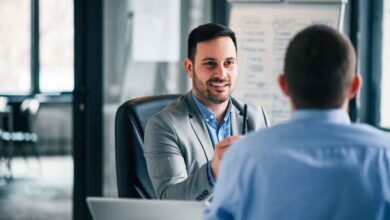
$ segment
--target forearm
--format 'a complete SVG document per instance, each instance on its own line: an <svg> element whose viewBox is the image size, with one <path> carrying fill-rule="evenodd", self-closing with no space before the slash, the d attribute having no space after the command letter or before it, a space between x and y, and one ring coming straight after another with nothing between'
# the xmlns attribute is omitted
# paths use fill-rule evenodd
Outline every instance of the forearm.
<svg viewBox="0 0 390 220"><path fill-rule="evenodd" d="M208 159L205 155L202 146L196 142L196 139L189 138L178 130L164 117L165 121L158 117L158 120L150 120L145 130L144 149L144 154L147 165L148 172L153 185L157 198L164 199L170 199L201 200L211 193L212 188L209 183L207 173L207 163Z"/></svg>
<svg viewBox="0 0 390 220"><path fill-rule="evenodd" d="M207 163L206 163L186 178L178 178L172 177L171 181L163 182L156 188L159 193L157 196L161 199L168 199L191 200L203 200L207 198L212 192L212 187L209 183L207 172Z"/></svg>

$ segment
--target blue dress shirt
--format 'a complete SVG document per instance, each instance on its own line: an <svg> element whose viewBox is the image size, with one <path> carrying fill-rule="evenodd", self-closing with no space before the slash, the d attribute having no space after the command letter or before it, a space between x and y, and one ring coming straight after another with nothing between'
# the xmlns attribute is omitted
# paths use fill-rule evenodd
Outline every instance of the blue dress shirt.
<svg viewBox="0 0 390 220"><path fill-rule="evenodd" d="M197 107L200 112L208 130L209 135L214 148L215 150L215 145L219 142L230 136L231 136L232 131L231 124L231 101L229 98L229 102L228 107L223 119L218 123L215 116L213 112L211 111L204 105L194 96L192 96L195 103ZM208 162L208 177L210 185L213 186L215 185L215 180L212 173L211 168L211 164L212 163Z"/></svg>
<svg viewBox="0 0 390 220"><path fill-rule="evenodd" d="M384 132L364 124L351 123L347 113L341 110L316 110L300 110L293 113L290 121L249 135L235 142L225 154L221 166L218 181L215 186L213 202L205 211L204 219L226 219L305 220L390 220L390 135Z"/></svg>

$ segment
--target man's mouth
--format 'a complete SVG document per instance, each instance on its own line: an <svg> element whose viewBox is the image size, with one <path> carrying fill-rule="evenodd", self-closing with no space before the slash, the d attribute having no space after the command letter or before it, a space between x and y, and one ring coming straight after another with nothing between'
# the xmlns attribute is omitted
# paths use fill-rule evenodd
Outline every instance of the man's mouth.
<svg viewBox="0 0 390 220"><path fill-rule="evenodd" d="M228 90L226 89L228 89L230 85L229 81L211 81L210 83L209 81L209 86L215 91L219 93L223 93L224 92Z"/></svg>
<svg viewBox="0 0 390 220"><path fill-rule="evenodd" d="M227 82L210 82L209 85L215 87L225 87L229 85L229 83Z"/></svg>

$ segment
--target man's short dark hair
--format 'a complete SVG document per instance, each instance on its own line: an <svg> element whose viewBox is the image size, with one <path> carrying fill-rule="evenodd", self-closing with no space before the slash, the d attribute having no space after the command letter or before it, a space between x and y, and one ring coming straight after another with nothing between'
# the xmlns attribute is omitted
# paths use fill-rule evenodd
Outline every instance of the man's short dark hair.
<svg viewBox="0 0 390 220"><path fill-rule="evenodd" d="M337 108L341 107L345 99L355 71L355 53L350 41L336 30L332 28L322 25L314 25L305 29L296 35L290 43L287 49L285 60L284 72L287 85L290 96L296 108Z"/></svg>
<svg viewBox="0 0 390 220"><path fill-rule="evenodd" d="M197 28L193 29L189 35L188 42L188 53L187 55L189 59L193 62L194 62L196 53L196 48L198 43L214 39L218 37L227 36L231 38L235 46L237 52L237 46L235 34L232 30L225 26L219 24L213 23L208 23L198 26Z"/></svg>

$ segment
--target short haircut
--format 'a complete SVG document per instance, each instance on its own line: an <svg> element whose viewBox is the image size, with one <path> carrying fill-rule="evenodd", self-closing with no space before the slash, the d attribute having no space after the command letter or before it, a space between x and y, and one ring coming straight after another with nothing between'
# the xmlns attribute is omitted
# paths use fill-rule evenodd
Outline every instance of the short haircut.
<svg viewBox="0 0 390 220"><path fill-rule="evenodd" d="M336 30L330 27L323 25L313 25L299 32L291 41L288 46L285 58L284 72L287 85L290 96L296 108L337 108L341 107L345 99L355 73L355 67L356 63L355 52L349 40Z"/></svg>
<svg viewBox="0 0 390 220"><path fill-rule="evenodd" d="M219 24L213 23L208 23L198 26L197 28L193 29L189 35L188 42L188 53L187 55L189 59L193 62L195 61L196 49L198 43L214 39L219 37L226 36L230 37L232 40L235 46L237 52L237 44L235 34L232 30L225 26Z"/></svg>

